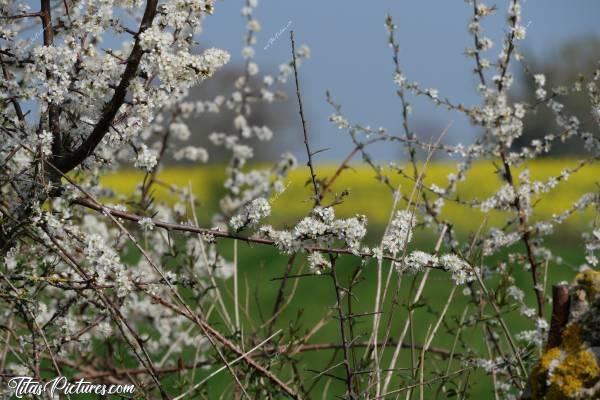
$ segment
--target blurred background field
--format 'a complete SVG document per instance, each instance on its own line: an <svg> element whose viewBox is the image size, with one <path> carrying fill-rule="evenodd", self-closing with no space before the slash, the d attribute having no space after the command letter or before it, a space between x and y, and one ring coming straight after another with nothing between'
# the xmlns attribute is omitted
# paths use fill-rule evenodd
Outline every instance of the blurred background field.
<svg viewBox="0 0 600 400"><path fill-rule="evenodd" d="M339 193L348 189L349 194L343 203L335 206L336 214L342 218L362 213L368 217L370 226L376 229L387 223L393 201L390 189L377 180L376 174L367 165L351 167L343 172L333 186L333 193ZM218 209L218 200L224 192L223 187L225 174L223 166L171 167L160 171L158 180L183 188L191 187L196 198L202 204L198 214L201 223L209 224L208 216ZM600 177L600 165L587 165L563 181L551 192L535 197L535 206L532 221L547 219L566 210L585 193L597 190L598 177ZM267 222L277 226L292 225L300 218L306 215L311 208L310 191L311 187L307 185L308 169L300 165L288 178L284 192L270 199L274 212ZM504 183L495 172L496 168L492 162L478 162L468 171L465 182L458 182L457 193L461 200L485 200ZM483 213L448 199L442 211L442 218L452 223L459 234L476 231L483 220ZM574 159L552 159L536 160L516 169L516 175L525 168L529 169L532 181L544 181L552 176L560 176L562 170L576 167L579 162ZM102 184L120 194L129 195L135 191L136 185L143 180L143 172L125 170L105 176L102 180ZM448 174L456 172L456 165L448 161L432 162L426 167L425 184L446 187ZM561 231L569 233L581 228L595 213L591 209L581 213L577 213L568 219ZM391 170L384 170L383 174L387 176L394 187L399 187L404 194L410 196L414 183ZM172 192L166 186L155 185L154 199L171 203L177 200L178 195ZM338 166L331 164L317 165L316 171L319 178L332 177ZM497 226L505 222L505 214L495 211L487 222L488 226ZM405 172L413 172L409 167Z"/></svg>
<svg viewBox="0 0 600 400"><path fill-rule="evenodd" d="M240 243L238 252L241 306L244 329L251 332L269 318L288 259L269 247ZM368 215L370 232L367 242L373 246L387 222L392 205L391 191L376 179L376 175L368 166L356 166L344 171L334 186L334 192L350 191L346 201L335 208L338 216L351 216L357 213ZM294 293L294 299L281 315L274 328L283 330L281 336L302 336L323 317L335 303L331 280L326 275L289 280L286 289L287 295ZM200 204L197 211L201 226L210 227L209 217L218 209L218 200L223 193L224 167L218 166L168 167L159 173L158 180L183 188L190 187ZM565 280L570 281L585 258L580 234L597 215L590 209L573 216L549 238L549 246L564 262L547 266L544 282L547 294L552 284ZM545 219L562 212L585 193L597 190L600 166L585 166L535 202L534 219ZM270 199L274 212L267 222L279 227L291 227L312 208L307 168L301 165L289 177L284 192ZM415 317L419 321L407 337L406 343L422 344L429 328L435 323L454 286L445 273L436 270L430 277L422 299L416 306ZM492 162L478 162L468 173L466 181L459 183L457 192L462 200L486 199L503 184ZM455 358L449 365L445 357L431 356L435 359L427 366L426 377L444 370L456 371L464 368L460 356L465 350L464 343L484 355L485 349L482 329L465 327L457 344ZM424 398L444 398L471 385L473 398L490 398L491 380L483 371L469 370L464 372L461 380L463 387L445 386L446 393L440 392L441 382L429 385ZM458 286L441 329L431 345L439 348L452 349L460 319L469 299ZM484 215L479 211L447 200L441 216L453 224L458 234L464 237L478 229ZM297 354L307 387L313 383L317 372L342 361L341 351L329 350ZM353 314L373 312L372 299L376 289L376 265L371 261L366 267L354 292ZM516 174L528 167L533 181L560 175L561 171L579 165L577 160L556 158L532 162L519 168ZM391 335L397 338L407 317L406 305L422 275L404 277L398 284L400 295L391 327ZM101 183L119 194L130 195L134 193L136 183L142 181L143 173L127 169L104 177ZM449 161L436 161L427 166L425 183L445 187L449 173L456 172L456 165ZM311 338L308 343L339 343L338 322L332 317ZM514 334L533 327L532 322L513 309L505 307L502 314ZM341 256L338 269L343 285L348 285L359 262L352 256ZM433 232L416 234L408 250L432 251L434 246ZM507 265L516 284L523 288L531 287L531 275L518 263ZM315 399L343 391L344 384L333 379L328 390L323 379L315 385ZM224 372L212 380L208 390L213 398L218 397L232 380ZM156 184L153 195L156 200L172 203L179 197L165 186ZM414 183L387 169L384 173L409 196ZM371 326L371 317L357 319L354 329L358 337L367 341ZM507 252L521 250L522 243L516 243L501 253L485 259L485 264L493 269ZM227 306L233 307L233 284L230 279L221 283ZM330 177L335 173L337 165L317 165L318 178ZM409 366L420 353L411 354L411 349L403 349L399 366ZM507 217L498 211L486 222L488 226L501 226ZM233 259L233 242L223 241L218 247L228 259ZM304 259L299 259L293 266L292 275L307 272ZM406 383L412 380L410 369L395 373ZM525 302L531 307L535 303L533 290L525 291ZM339 366L328 372L343 377L343 367ZM494 287L501 282L492 277L489 286ZM391 350L384 357L384 364L390 360ZM487 310L481 318L494 318ZM390 310L391 297L383 309ZM224 331L217 318L213 322ZM383 321L391 316L386 311ZM526 356L535 358L535 352ZM384 274L389 270L386 264Z"/></svg>

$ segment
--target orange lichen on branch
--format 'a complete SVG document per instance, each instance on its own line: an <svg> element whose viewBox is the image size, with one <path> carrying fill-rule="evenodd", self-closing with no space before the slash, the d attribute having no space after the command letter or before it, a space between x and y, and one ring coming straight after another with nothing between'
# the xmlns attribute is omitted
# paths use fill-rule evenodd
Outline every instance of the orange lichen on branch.
<svg viewBox="0 0 600 400"><path fill-rule="evenodd" d="M569 322L560 335L560 341L554 345L549 346L530 375L530 393L523 398L556 400L561 399L574 399L597 398L600 385L600 332L600 272L590 269L584 269L577 275L574 283L570 288L570 295L572 301L569 318Z"/></svg>
<svg viewBox="0 0 600 400"><path fill-rule="evenodd" d="M570 352L578 350L582 346L581 331L581 327L576 323L571 323L564 331L562 335L562 339L561 346L565 351L570 351Z"/></svg>
<svg viewBox="0 0 600 400"><path fill-rule="evenodd" d="M594 354L581 338L579 324L573 323L567 327L562 336L563 341L560 347L549 349L541 358L538 371L538 389L546 386L545 394L539 390L533 398L556 399L575 398L581 389L593 386L600 378L600 368ZM545 379L545 384L540 385L539 378Z"/></svg>
<svg viewBox="0 0 600 400"><path fill-rule="evenodd" d="M575 397L582 388L591 387L600 379L600 369L595 356L587 347L580 350L569 354L550 371L548 371L550 385L546 399L556 399L571 398Z"/></svg>
<svg viewBox="0 0 600 400"><path fill-rule="evenodd" d="M585 290L589 300L597 296L600 292L600 272L594 270L590 268L587 268L577 274L576 279L577 283Z"/></svg>

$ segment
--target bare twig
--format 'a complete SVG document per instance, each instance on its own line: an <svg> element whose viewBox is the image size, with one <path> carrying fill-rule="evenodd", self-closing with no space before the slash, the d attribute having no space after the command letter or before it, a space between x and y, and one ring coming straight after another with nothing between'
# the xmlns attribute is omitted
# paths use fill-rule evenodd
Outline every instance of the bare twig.
<svg viewBox="0 0 600 400"><path fill-rule="evenodd" d="M310 149L308 138L308 134L307 125L304 114L301 96L300 92L297 68L296 53L295 47L294 32L292 29L290 32L290 37L292 49L292 61L294 72L296 91L299 108L299 113L301 120L303 131L304 142L308 158L307 165L310 171L314 192L315 205L319 207L321 200L320 191L315 172L312 158L313 154Z"/></svg>

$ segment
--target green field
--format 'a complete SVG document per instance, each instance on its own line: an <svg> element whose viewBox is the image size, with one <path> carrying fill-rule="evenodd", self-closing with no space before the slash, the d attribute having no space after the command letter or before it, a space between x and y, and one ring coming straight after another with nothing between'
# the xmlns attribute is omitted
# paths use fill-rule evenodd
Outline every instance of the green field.
<svg viewBox="0 0 600 400"><path fill-rule="evenodd" d="M247 296L249 317L244 323L249 331L270 315L280 282L271 280L282 276L287 259L267 249L241 245L241 261L240 266L241 280L249 285L243 289L242 296ZM303 327L311 328L335 302L331 279L321 276L298 279L294 300L278 320L277 327L289 333L293 321L300 320ZM444 305L453 286L446 273L436 271L430 277L421 302L422 307L415 312L414 342L422 345L428 328L436 323L436 316ZM376 265L372 262L365 268L362 280L354 292L353 313L373 312L372 299L376 289ZM442 328L431 345L451 349L457 323L469 298L461 293L459 288L446 316L447 328ZM395 309L391 332L394 337L401 331L407 312L404 306L414 291L411 287L422 278L422 273L414 277L405 277L400 286L400 306ZM316 374L308 370L323 370L334 353L330 351L303 353L300 358L308 383ZM480 372L475 372L467 382L473 386L471 390L472 398L477 399L491 398L490 378ZM338 323L334 318L311 339L310 343L323 343L340 342ZM481 325L474 328L465 328L461 340L479 351L480 356L485 356ZM564 280L571 280L575 271L567 265L549 267L548 285ZM507 312L504 317L513 333L532 328L531 323L515 311ZM338 271L344 283L348 283L357 264L355 259L347 256L342 258ZM368 340L371 326L371 316L357 319L354 333L363 340ZM437 370L445 370L447 361L436 356L428 356L426 377ZM556 252L566 260L583 262L582 254L572 247L563 247ZM519 286L525 288L531 287L531 275L521 269L515 269L513 274ZM210 385L216 395L230 379L225 374ZM403 349L399 366L406 367L410 365L410 349ZM334 390L328 398L334 398L333 394L343 394L344 384L333 380ZM431 250L432 244L424 241L411 247ZM532 291L526 291L526 302L533 307L534 299ZM432 385L425 398L432 398L439 385ZM405 386L410 380L408 372L401 372ZM337 367L332 373L343 377L343 367ZM451 371L462 368L460 362L454 362ZM389 298L384 308L389 311L391 302ZM294 272L300 273L301 263L297 264ZM336 357L337 363L343 359L339 351ZM456 353L464 353L464 349L459 345ZM388 350L384 366L392 352ZM321 393L322 384L314 392ZM287 293L291 292L292 283L288 288ZM386 311L384 319L391 315ZM232 285L228 285L230 294Z"/></svg>
<svg viewBox="0 0 600 400"><path fill-rule="evenodd" d="M253 332L271 313L280 282L277 278L283 275L287 258L264 246L239 243L240 296L242 307L242 325L247 334ZM283 332L278 338L284 341L291 336L301 336L319 320L335 302L331 279L327 275L290 280L285 293L295 292L294 301L284 310L275 327ZM350 197L335 209L339 217L359 213L367 215L373 230L367 239L372 245L388 218L392 202L390 191L376 180L373 173L364 166L344 171L334 190L350 189ZM546 288L557 282L572 279L577 268L583 261L583 246L579 234L595 216L594 210L587 210L570 218L549 240L547 245L564 260L562 264L548 265ZM202 223L208 224L210 215L217 209L217 200L222 193L223 171L217 167L198 167L194 168L170 168L160 172L159 179L183 187L190 185L202 205L197 209ZM596 190L600 167L585 167L536 203L534 219L544 219L563 211L584 193ZM309 187L305 186L307 171L301 167L291 175L285 193L272 199L273 215L268 222L278 226L292 225L310 210ZM415 322L412 337L415 343L422 343L427 331L444 305L453 286L446 273L434 272L430 277L423 298L415 312ZM470 171L466 182L459 183L458 190L461 199L484 199L502 184L491 163L479 163ZM354 314L373 311L372 301L376 288L376 269L373 261L362 270L361 282L355 287L351 310ZM458 321L469 299L459 288L444 320L445 323L434 340L432 346L450 348L453 343ZM457 231L464 235L480 227L483 213L448 201L442 217L453 223ZM318 371L324 369L334 356L334 364L342 359L339 352L328 351L308 352L298 355L300 369L307 386L311 385ZM404 277L400 287L399 306L395 308L391 331L393 337L399 333L406 318L406 304L414 290L414 285L423 275ZM490 378L480 371L460 376L460 385L471 385L471 399L492 398ZM139 172L125 171L104 178L103 184L122 194L131 194L142 176ZM560 174L561 169L575 166L578 162L571 160L548 160L529 164L532 180ZM486 357L481 325L464 328L456 352L460 354L467 350L460 343L466 343L482 357ZM338 320L332 319L311 338L310 343L340 343ZM453 172L453 165L446 163L434 163L427 168L426 182L443 186L448 173ZM531 323L514 310L503 309L504 317L513 333L532 328ZM359 263L351 256L342 256L338 269L342 283L347 284ZM210 398L217 398L231 382L227 372L223 372L208 383ZM433 251L434 239L429 233L418 233L409 250ZM446 368L446 362L443 358L428 355L425 381ZM370 332L372 317L357 318L353 329L356 336L366 341ZM531 275L515 264L511 274L521 288L531 288ZM157 187L154 198L171 203L176 198L167 189ZM344 384L333 379L326 399L344 393ZM393 175L388 171L394 185L401 185L403 191L410 194L411 181ZM423 398L446 397L438 392L440 385L436 383L429 386ZM399 365L406 368L411 365L411 349L403 349ZM331 176L336 168L332 166L319 166L316 171L319 177ZM501 224L504 220L502 213L494 213L487 222L488 226ZM232 305L232 280L223 283L224 292L229 294L225 301ZM402 378L403 386L411 383L410 371L399 371L395 376ZM326 382L322 379L314 387L315 398L321 398ZM224 254L231 255L233 245L230 240L219 244ZM294 264L292 275L305 271L304 258ZM496 255L485 260L485 264L492 267L502 256ZM526 301L531 307L534 303L532 290L526 290ZM456 359L450 367L450 371L461 369L461 363ZM522 244L517 243L506 251L523 251ZM341 365L329 372L343 377ZM214 322L221 331L227 331L217 317ZM384 309L389 310L392 302L389 296ZM256 357L264 363L269 361L258 353ZM387 351L383 364L388 362L391 351ZM492 279L488 285L493 288L497 279ZM383 320L389 318L389 313L384 313ZM363 356L359 350L355 357Z"/></svg>

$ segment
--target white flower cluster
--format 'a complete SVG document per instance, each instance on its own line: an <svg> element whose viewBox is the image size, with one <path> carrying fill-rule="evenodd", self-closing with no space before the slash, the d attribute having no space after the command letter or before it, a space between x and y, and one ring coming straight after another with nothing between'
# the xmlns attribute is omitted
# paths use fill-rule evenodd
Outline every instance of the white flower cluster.
<svg viewBox="0 0 600 400"><path fill-rule="evenodd" d="M17 266L18 261L17 260L18 248L19 247L15 246L10 249L9 250L4 257L4 264L9 271L10 271L14 270Z"/></svg>
<svg viewBox="0 0 600 400"><path fill-rule="evenodd" d="M282 193L286 186L284 182L289 172L296 167L297 162L294 156L290 153L282 154L282 159L271 169L255 169L245 172L237 168L230 168L230 173L224 184L229 193L221 200L220 205L224 214L231 215L236 213L238 209L254 199L260 197L269 198L274 193ZM236 162L240 159L234 156L232 164L239 166Z"/></svg>
<svg viewBox="0 0 600 400"><path fill-rule="evenodd" d="M513 285L507 288L507 295L515 300L519 302L523 302L524 298L524 293L521 289L516 286Z"/></svg>
<svg viewBox="0 0 600 400"><path fill-rule="evenodd" d="M141 218L138 222L139 225L143 231L151 231L154 229L155 225L152 219L147 217Z"/></svg>
<svg viewBox="0 0 600 400"><path fill-rule="evenodd" d="M37 89L38 95L44 102L59 104L63 102L66 98L70 98L69 87L71 84L71 72L77 59L77 55L80 50L78 43L74 37L69 36L64 39L65 45L59 46L40 46L33 49L32 54L36 62L28 64L28 72L31 80L28 84L32 85L35 83L39 85Z"/></svg>
<svg viewBox="0 0 600 400"><path fill-rule="evenodd" d="M260 234L275 241L278 248L282 251L288 254L293 254L302 248L310 244L325 245L330 245L336 240L341 240L352 252L356 253L360 252L360 244L366 233L367 218L362 215L346 219L336 219L333 208L314 207L310 217L306 217L299 221L291 231L276 231L270 226L265 226L260 229Z"/></svg>
<svg viewBox="0 0 600 400"><path fill-rule="evenodd" d="M187 141L190 137L191 133L187 124L183 122L174 122L169 125L168 129L171 133L172 135L178 139L183 141Z"/></svg>
<svg viewBox="0 0 600 400"><path fill-rule="evenodd" d="M504 210L510 209L514 204L516 197L515 191L511 185L507 183L500 188L495 194L481 203L480 208L482 212L487 212L493 209Z"/></svg>
<svg viewBox="0 0 600 400"><path fill-rule="evenodd" d="M595 229L589 234L584 234L583 238L585 242L586 260L591 266L596 267L598 264L598 258L596 254L600 249L600 229Z"/></svg>
<svg viewBox="0 0 600 400"><path fill-rule="evenodd" d="M505 232L502 230L496 228L492 228L483 242L483 254L487 256L494 254L498 249L509 246L515 243L521 239L522 234L518 232Z"/></svg>
<svg viewBox="0 0 600 400"><path fill-rule="evenodd" d="M521 19L521 5L517 2L511 2L509 6L508 15L509 23L513 24L512 31L513 37L515 41L525 40L526 34L526 26L520 25Z"/></svg>
<svg viewBox="0 0 600 400"><path fill-rule="evenodd" d="M251 226L249 227L255 226L264 218L271 214L271 207L267 200L263 198L256 198L247 205L237 214L231 218L230 223L231 226L236 232L246 227Z"/></svg>
<svg viewBox="0 0 600 400"><path fill-rule="evenodd" d="M148 148L145 144L142 144L138 152L136 160L134 166L144 169L149 172L152 171L157 164L157 157L158 155L156 151Z"/></svg>
<svg viewBox="0 0 600 400"><path fill-rule="evenodd" d="M122 295L130 289L130 284L126 276L125 268L122 264L118 255L113 248L106 245L104 238L97 234L91 234L86 238L85 256L90 266L92 266L97 275L97 282L101 284L106 283L109 276L117 282L119 286L119 290Z"/></svg>
<svg viewBox="0 0 600 400"><path fill-rule="evenodd" d="M349 123L341 114L337 113L332 115L329 118L330 121L337 125L339 129L348 129L350 125L349 124Z"/></svg>
<svg viewBox="0 0 600 400"><path fill-rule="evenodd" d="M223 50L211 48L204 51L200 56L181 50L174 52L170 51L171 35L161 30L157 26L142 33L141 40L142 45L149 54L143 58L142 69L149 74L155 74L161 77L163 88L170 92L179 91L183 88L188 88L211 76L219 69L229 62L231 56Z"/></svg>
<svg viewBox="0 0 600 400"><path fill-rule="evenodd" d="M410 242L412 238L412 231L416 223L416 218L414 214L408 211L397 211L387 231L382 240L383 249L389 251L390 253L397 254L403 251Z"/></svg>
<svg viewBox="0 0 600 400"><path fill-rule="evenodd" d="M535 75L534 76L534 82L536 86L536 96L538 100L544 100L547 94L546 90L544 89L546 82L546 78L544 74L537 74Z"/></svg>
<svg viewBox="0 0 600 400"><path fill-rule="evenodd" d="M500 93L488 88L482 88L485 102L483 108L475 108L471 110L470 115L473 123L484 127L494 135L503 146L510 147L514 140L520 137L523 131L523 118L525 114L524 108L518 104L511 107L505 93ZM504 76L502 82L503 88L509 87L511 82L510 77Z"/></svg>
<svg viewBox="0 0 600 400"><path fill-rule="evenodd" d="M426 268L441 268L451 273L451 278L456 285L461 285L475 280L475 273L472 266L455 254L445 254L440 257L421 251L413 251L403 259L403 262L394 264L400 273L406 272L412 274L414 274L422 271Z"/></svg>
<svg viewBox="0 0 600 400"><path fill-rule="evenodd" d="M516 336L517 339L525 342L533 344L538 348L542 347L546 339L547 333L549 328L549 324L546 320L542 318L538 318L536 321L536 329L519 332Z"/></svg>
<svg viewBox="0 0 600 400"><path fill-rule="evenodd" d="M196 239L187 241L186 246L187 253L192 258L194 273L200 277L204 277L212 275L222 279L228 279L233 275L234 267L233 263L229 261L218 252L215 244L213 242L215 237L203 237L202 241Z"/></svg>
<svg viewBox="0 0 600 400"><path fill-rule="evenodd" d="M186 146L176 151L173 156L175 160L187 160L191 161L204 163L208 162L209 154L207 150L201 147L190 146Z"/></svg>
<svg viewBox="0 0 600 400"><path fill-rule="evenodd" d="M50 156L51 154L51 147L53 139L52 133L48 131L44 130L39 134L38 139L38 143L41 153L45 156Z"/></svg>
<svg viewBox="0 0 600 400"><path fill-rule="evenodd" d="M407 272L413 274L423 271L427 267L434 267L438 262L438 258L434 255L421 251L413 251L408 255L404 258L403 263L398 263L396 266L400 272Z"/></svg>
<svg viewBox="0 0 600 400"><path fill-rule="evenodd" d="M487 37L483 23L497 8L470 0L473 14L468 26L472 46L465 53L474 60L481 103L467 107L433 88L408 81L402 70L391 16L385 21L394 53L393 87L402 102L402 134L351 122L334 102L330 122L349 135L356 152L389 189L396 183L385 175L390 169L402 178L418 180L418 172L426 172L417 158L424 150L461 158L446 185L424 184L418 188L414 211L395 211L378 248L361 247L367 232L367 217L336 218L333 207L315 207L306 217L279 230L261 224L271 213L271 205L290 183L287 175L298 164L290 152L266 167L251 166L257 143L270 141L277 132L257 121L256 104L265 105L287 97L283 83L294 73L293 63L286 61L271 75L264 75L255 58L257 39L262 27L255 14L257 0L245 0L242 11L246 27L239 57L243 70L231 80L231 87L206 100L185 100L194 87L229 62L229 53L218 49L197 50L204 16L213 12L213 0L176 0L159 2L155 20L136 35L145 2L104 0L68 4L69 15L53 11L53 44L42 45L41 35L30 30L29 6L0 1L0 17L9 22L1 27L3 80L0 84L6 104L0 107L0 124L7 133L0 143L2 242L13 217L27 229L0 259L11 283L18 282L18 291L2 285L0 314L21 337L7 336L7 345L20 353L44 357L47 351L32 348L40 341L27 328L28 321L13 310L31 305L36 321L65 360L87 359L93 350L91 339L106 340L115 329L113 311L102 302L107 295L136 330L151 331L138 343L152 360L162 360L167 368L182 354L197 351L197 359L213 363L208 342L190 321L160 302L173 300L169 285L175 285L214 321L231 330L232 343L238 344L237 328L229 315L229 302L223 302L220 280L232 277L237 267L220 253L216 237L252 228L286 254L305 252L311 274L328 274L336 253L359 255L361 264L393 258L392 266L400 273L415 273L431 268L444 271L454 285L464 285L463 293L476 299L479 285L465 285L479 278L500 295L502 312L515 310L535 324L535 329L522 332L516 338L541 346L549 326L526 301L524 288L511 275L516 268L534 273L532 265L553 266L561 261L542 241L569 217L600 203L598 193L587 193L548 220L537 219L535 204L581 168L568 168L540 181L532 180L527 167L517 175L526 161L548 153L554 144L575 137L590 154L581 167L599 158L600 142L595 131L581 132L587 121L568 114L565 95L587 92L591 109L580 110L600 123L599 69L591 78L584 76L568 87L549 87L545 74L532 74L534 104L513 101L509 94L513 81L514 62L522 59L518 46L528 32L522 23L520 1L510 1L504 38ZM147 179L133 195L116 193L100 184L105 172L132 164L146 172L158 171L162 160L207 162L213 145L228 157L218 213L196 216L197 204L208 200L196 197L197 187L179 187L177 180ZM43 161L52 158L55 127L61 133L66 156L89 137L121 95L105 134L76 173L78 185L95 198L120 203L103 208L98 215L73 201L83 195L70 185L52 191ZM483 134L470 145L423 142L408 122L413 95L468 118ZM483 201L465 199L458 189L474 165L485 160L498 161L501 188ZM517 398L510 392L516 361L493 348L488 360L479 359L478 348L466 343L464 354L476 357L475 365L494 375L498 398ZM469 242L453 228L441 210L445 203L494 216ZM535 115L540 108L547 108L560 130L520 146L527 115ZM438 232L443 223L448 229L442 241L448 253L438 255L416 250L404 256L418 222L424 233ZM109 207L123 211L144 209L130 234L140 237L134 244L144 249L144 257L131 257L129 237L108 218ZM414 169L401 163L377 164L366 150L374 142L404 145ZM197 145L192 120L206 116L229 118L202 148ZM503 340L496 318L481 318L486 310L471 306L464 311L468 326L486 323L485 340ZM585 235L585 267L599 265L600 231L594 221ZM151 195L160 184L176 199L169 205ZM138 44L142 49L139 67L123 81ZM35 364L25 357L23 364L6 366L26 376ZM157 229L158 220L178 223L181 233ZM187 228L209 222L213 233L198 234ZM302 44L296 51L298 63L310 57L310 49ZM478 268L459 254L477 254ZM487 59L492 48L500 48L496 60ZM491 222L496 216L506 217L501 226ZM258 339L253 333L241 348ZM31 144L32 155L20 143ZM113 50L106 45L125 42ZM388 303L385 290L382 307ZM25 115L19 117L18 103Z"/></svg>
<svg viewBox="0 0 600 400"><path fill-rule="evenodd" d="M320 253L315 251L310 253L307 258L308 263L309 267L315 274L320 275L322 272L327 271L331 268L331 264L329 260L328 260Z"/></svg>
<svg viewBox="0 0 600 400"><path fill-rule="evenodd" d="M473 269L468 263L454 254L447 254L440 257L439 261L444 270L451 272L452 276L452 280L458 285L464 284L475 280L475 277Z"/></svg>
<svg viewBox="0 0 600 400"><path fill-rule="evenodd" d="M362 215L358 215L358 216L346 219L335 220L331 226L331 229L334 236L345 242L347 246L355 252L359 252L360 243L367 232L366 228L367 222L366 216ZM302 231L301 234L305 234Z"/></svg>
<svg viewBox="0 0 600 400"><path fill-rule="evenodd" d="M159 10L161 14L162 23L173 27L176 29L182 29L189 25L193 26L198 31L200 28L201 17L205 14L212 14L214 7L214 0L174 0L160 5Z"/></svg>

